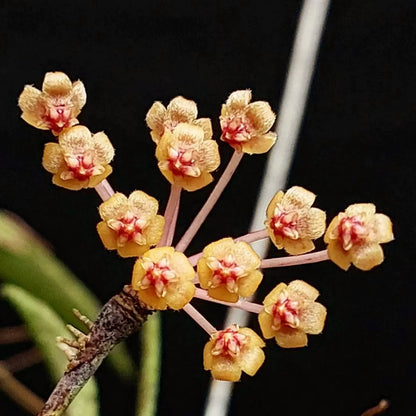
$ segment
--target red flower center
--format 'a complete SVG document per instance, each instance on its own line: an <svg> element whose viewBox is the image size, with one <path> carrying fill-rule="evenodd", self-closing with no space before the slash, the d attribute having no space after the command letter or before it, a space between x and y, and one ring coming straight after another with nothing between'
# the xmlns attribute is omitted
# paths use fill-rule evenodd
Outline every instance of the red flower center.
<svg viewBox="0 0 416 416"><path fill-rule="evenodd" d="M233 256L230 254L223 259L219 260L214 257L207 259L207 264L209 268L213 271L212 279L209 284L210 287L215 288L221 285L226 285L227 290L232 293L237 293L238 289L237 280L247 274L244 269L244 268L238 265L235 261Z"/></svg>
<svg viewBox="0 0 416 416"><path fill-rule="evenodd" d="M81 181L85 180L89 178L95 174L95 167L92 156L87 153L83 155L72 156L67 162L68 167L69 171L73 173L73 178Z"/></svg>
<svg viewBox="0 0 416 416"><path fill-rule="evenodd" d="M274 214L270 222L270 226L275 236L287 237L293 239L299 239L299 234L297 230L297 226L298 214L295 212L288 212L283 210L278 204L275 209Z"/></svg>
<svg viewBox="0 0 416 416"><path fill-rule="evenodd" d="M283 293L278 301L273 305L272 309L273 323L272 328L275 330L279 330L282 325L288 326L292 328L297 328L299 325L299 301L291 300L287 295Z"/></svg>
<svg viewBox="0 0 416 416"><path fill-rule="evenodd" d="M201 173L199 168L196 165L196 161L193 150L185 149L186 150L180 149L178 150L170 147L169 151L168 168L174 175L179 176L184 176L199 177Z"/></svg>
<svg viewBox="0 0 416 416"><path fill-rule="evenodd" d="M69 105L65 104L56 104L58 105L53 105L47 108L45 115L42 117L47 124L50 129L59 133L66 127L70 126L70 121L72 120L71 113L71 109Z"/></svg>
<svg viewBox="0 0 416 416"><path fill-rule="evenodd" d="M240 352L243 347L247 342L247 336L238 333L238 329L236 326L232 326L215 334L215 344L211 352L213 356L223 355L227 356L236 357Z"/></svg>
<svg viewBox="0 0 416 416"><path fill-rule="evenodd" d="M145 262L143 266L145 270L145 274L140 283L141 289L146 289L151 286L154 288L155 292L158 297L164 297L167 292L167 287L169 283L178 281L178 278L175 272L169 267L169 263L167 259L163 257L159 262L155 263L150 260Z"/></svg>
<svg viewBox="0 0 416 416"><path fill-rule="evenodd" d="M221 120L222 135L222 139L227 142L232 146L240 146L242 142L246 142L251 139L253 129L250 122L242 115L238 115L227 118Z"/></svg>
<svg viewBox="0 0 416 416"><path fill-rule="evenodd" d="M134 215L130 212L129 212L120 219L113 219L108 221L107 223L109 227L118 233L118 243L123 246L127 241L135 240L139 244L143 244L144 237L142 236L143 230L146 225L146 221Z"/></svg>
<svg viewBox="0 0 416 416"><path fill-rule="evenodd" d="M358 216L349 216L341 219L338 225L338 238L340 239L343 249L347 251L351 249L355 245L362 243L365 239L368 234L368 231L365 225L363 220Z"/></svg>

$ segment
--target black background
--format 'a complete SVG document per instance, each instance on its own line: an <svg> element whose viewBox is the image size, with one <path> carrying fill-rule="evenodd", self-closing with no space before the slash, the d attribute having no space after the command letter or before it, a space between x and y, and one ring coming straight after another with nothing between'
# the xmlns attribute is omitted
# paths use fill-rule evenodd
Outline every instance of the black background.
<svg viewBox="0 0 416 416"><path fill-rule="evenodd" d="M201 117L212 117L215 137L219 137L218 111L230 92L250 87L255 100L268 100L277 112L301 5L301 1L145 1L131 2L3 0L1 4L0 47L1 107L0 116L0 207L16 212L50 242L56 253L104 302L129 281L134 259L120 259L115 253L105 251L94 230L98 219L99 196L92 190L73 192L51 185L51 176L40 165L44 143L52 140L51 133L34 129L21 120L16 99L26 83L40 87L46 71L60 70L85 83L88 99L79 119L94 132L104 130L117 150L109 183L124 194L140 188L158 199L163 210L170 188L156 167L154 148L143 118L156 99L166 103L177 94L197 101ZM318 195L316 205L327 211L329 219L355 202L372 202L394 221L395 242L384 246L386 261L367 274L356 269L345 273L330 262L267 272L259 293L259 300L278 282L301 278L321 290L320 301L328 307L328 318L323 335L310 337L309 347L298 350L281 350L271 341L267 343L265 364L254 378L245 377L236 385L230 414L297 415L309 414L355 416L385 397L392 402L387 415L412 415L416 413L414 365L415 317L414 251L415 247L414 130L415 1L373 0L333 1L329 13L289 184L303 186ZM163 367L159 415L201 415L210 377L202 368L202 349L207 337L186 314L169 312L163 314ZM201 250L207 243L224 236L246 234L267 156L246 156L226 192L189 249L189 255ZM116 382L106 365L97 374L101 389L102 415L133 414L134 390ZM185 230L212 187L183 196L177 236ZM44 398L52 388L41 364L17 376ZM193 302L215 325L220 326L225 308L197 301ZM25 415L0 392L0 408L6 415ZM1 301L1 324L18 323L18 317ZM220 142L224 162L214 176L218 178L232 152ZM0 360L11 352L0 346ZM128 346L138 356L135 339ZM250 326L259 329L254 317Z"/></svg>

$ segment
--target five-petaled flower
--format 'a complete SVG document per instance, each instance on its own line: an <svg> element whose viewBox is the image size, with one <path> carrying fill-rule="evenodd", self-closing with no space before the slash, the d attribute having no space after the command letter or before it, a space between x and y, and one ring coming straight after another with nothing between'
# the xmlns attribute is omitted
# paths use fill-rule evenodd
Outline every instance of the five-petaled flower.
<svg viewBox="0 0 416 416"><path fill-rule="evenodd" d="M97 226L98 233L105 247L110 250L116 249L122 257L127 257L140 256L152 246L156 245L162 237L164 225L164 219L162 215L157 215L158 209L158 203L156 199L141 191L133 191L128 198L123 193L116 193L100 205L99 211L102 221Z"/></svg>
<svg viewBox="0 0 416 416"><path fill-rule="evenodd" d="M236 150L250 154L259 154L267 152L273 145L276 140L276 134L269 131L275 122L276 117L269 104L264 101L258 101L250 103L251 99L251 90L239 90L230 94L225 104L222 105L220 121L222 132L221 140L225 141Z"/></svg>
<svg viewBox="0 0 416 416"><path fill-rule="evenodd" d="M30 85L26 85L19 98L18 103L23 113L21 117L29 124L39 129L47 130L51 130L54 135L58 135L64 128L70 127L78 123L77 117L86 102L86 93L83 83L79 80L72 83L67 75L61 72L48 72L45 76L42 87L42 91Z"/></svg>
<svg viewBox="0 0 416 416"><path fill-rule="evenodd" d="M196 103L181 96L177 96L171 100L166 108L160 101L155 102L149 110L146 116L146 122L151 131L152 140L157 144L166 130L172 131L180 123L189 123L201 127L204 132L204 139L206 140L212 138L212 128L210 118L201 118L197 119L198 112Z"/></svg>
<svg viewBox="0 0 416 416"><path fill-rule="evenodd" d="M112 168L109 164L114 156L114 148L106 135L102 132L92 134L86 126L77 125L63 131L58 138L58 143L47 143L45 146L42 163L43 167L49 172L53 174L52 180L54 184L72 190L78 190L84 188L91 188L96 186L112 172Z"/></svg>
<svg viewBox="0 0 416 416"><path fill-rule="evenodd" d="M300 280L295 280L288 285L281 283L274 288L266 297L263 302L264 306L264 310L258 316L260 327L265 338L268 339L274 337L278 345L284 348L293 348L302 347L307 345L307 334L318 334L322 332L324 326L326 315L326 308L321 304L315 301L319 294L318 290L305 282Z"/></svg>
<svg viewBox="0 0 416 416"><path fill-rule="evenodd" d="M265 346L264 341L252 330L248 328L240 328L236 325L232 325L226 329L218 331L211 335L210 341L205 345L203 353L203 362L205 370L210 370L213 378L220 380L230 381L234 382L240 380L242 371L251 376L254 376L265 360L265 355L261 348Z"/></svg>
<svg viewBox="0 0 416 416"><path fill-rule="evenodd" d="M173 247L158 247L145 252L142 257L138 258L134 266L132 278L132 286L138 293L139 299L149 306L155 309L162 310L169 308L177 310L182 308L193 298L195 291L195 287L192 281L195 276L195 271L187 258L183 253L175 251Z"/></svg>
<svg viewBox="0 0 416 416"><path fill-rule="evenodd" d="M212 243L205 247L203 251L203 257L198 261L197 270L200 284L202 288L207 289L209 296L223 301L236 302L240 296L247 297L254 293L262 280L263 274L257 269L260 265L261 261L259 257L247 242L234 242L232 238L225 238Z"/></svg>
<svg viewBox="0 0 416 416"><path fill-rule="evenodd" d="M219 166L220 160L217 143L213 140L205 138L204 130L198 126L186 123L180 123L172 131L166 130L159 142L156 149L156 156L159 162L158 166L163 175L167 178L170 183L179 186L188 191L194 191L203 187L212 182L213 178L209 172L214 171Z"/></svg>
<svg viewBox="0 0 416 416"><path fill-rule="evenodd" d="M388 216L376 212L376 208L374 204L370 203L361 203L351 205L343 212L338 214L331 222L324 236L324 240L328 245L327 249L330 259L341 268L346 270L350 267L351 263L361 270L369 270L383 262L384 256L380 243L385 243L393 240L392 223Z"/></svg>
<svg viewBox="0 0 416 416"><path fill-rule="evenodd" d="M323 235L325 228L326 215L325 212L317 208L312 207L316 196L311 192L299 186L294 186L285 193L281 190L275 195L269 204L266 212L267 218L265 224L272 242L280 249L284 248L286 252L292 255L296 255L308 252L313 250L315 246L312 240L316 239Z"/></svg>

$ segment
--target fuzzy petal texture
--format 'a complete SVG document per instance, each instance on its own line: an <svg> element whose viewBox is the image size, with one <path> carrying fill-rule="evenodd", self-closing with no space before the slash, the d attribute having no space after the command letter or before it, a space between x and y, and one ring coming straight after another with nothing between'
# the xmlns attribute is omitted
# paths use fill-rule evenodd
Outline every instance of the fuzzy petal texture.
<svg viewBox="0 0 416 416"><path fill-rule="evenodd" d="M267 102L263 101L251 102L251 90L241 90L231 93L226 102L222 107L220 121L222 131L221 140L225 141L237 151L249 154L259 154L267 152L272 147L275 142L277 137L275 133L269 131L272 127L276 119L276 116Z"/></svg>
<svg viewBox="0 0 416 416"><path fill-rule="evenodd" d="M265 339L275 338L278 345L284 348L296 348L306 346L308 341L307 334L318 334L322 332L326 317L326 308L315 300L319 294L317 290L306 282L299 280L295 280L288 285L281 283L274 288L266 297L263 302L264 308L259 314L258 318L260 327L263 335Z"/></svg>
<svg viewBox="0 0 416 416"><path fill-rule="evenodd" d="M251 376L255 375L265 360L265 355L261 348L265 346L264 342L255 332L248 328L239 328L235 324L230 327L212 334L210 341L204 347L203 355L204 369L210 370L212 375L215 379L234 382L240 380L242 371Z"/></svg>
<svg viewBox="0 0 416 416"><path fill-rule="evenodd" d="M195 293L195 287L192 281L195 275L195 271L186 256L180 252L175 252L173 247L159 247L146 251L141 257L137 259L133 269L132 282L132 286L138 293L138 297L149 306L155 309L163 310L169 308L176 310L183 308L192 298Z"/></svg>
<svg viewBox="0 0 416 416"><path fill-rule="evenodd" d="M180 123L174 128L172 132L166 131L158 143L156 150L156 157L158 160L158 166L161 172L170 183L178 186L188 191L195 191L209 184L214 179L210 173L218 167L220 162L220 158L217 144L212 140L206 139L204 130L200 127L187 123Z"/></svg>
<svg viewBox="0 0 416 416"><path fill-rule="evenodd" d="M328 244L327 249L329 258L342 269L347 270L351 264L362 270L366 271L370 270L384 261L384 255L383 250L380 244L389 242L394 239L391 221L389 217L383 214L376 213L376 208L374 204L370 203L351 204L343 213L339 213L331 222L325 234L324 239L325 243Z"/></svg>
<svg viewBox="0 0 416 416"><path fill-rule="evenodd" d="M99 212L103 221L98 224L97 229L99 235L103 243L106 248L112 250L116 249L121 257L136 257L141 255L159 242L163 233L164 225L164 217L157 215L158 207L158 203L156 199L148 195L142 191L133 191L128 198L123 193L116 193L99 206Z"/></svg>
<svg viewBox="0 0 416 416"><path fill-rule="evenodd" d="M161 102L155 102L148 111L146 117L146 123L151 130L150 134L153 141L158 144L163 135L168 131L171 132L181 123L185 123L201 127L204 133L204 139L207 140L212 137L212 128L210 119L206 118L197 119L198 112L196 103L181 96L177 96L171 100L166 108Z"/></svg>
<svg viewBox="0 0 416 416"><path fill-rule="evenodd" d="M72 83L67 75L61 72L46 72L41 91L31 86L26 86L19 97L18 104L22 111L22 118L29 124L37 128L45 130L49 129L56 136L64 130L79 123L77 117L86 102L86 93L83 83L79 80Z"/></svg>
<svg viewBox="0 0 416 416"><path fill-rule="evenodd" d="M294 186L287 190L287 192L279 191L272 199L267 208L265 225L271 240L278 249L284 249L289 255L298 255L312 251L315 247L313 241L322 236L325 231L326 221L326 216L325 212L312 206L316 197L313 193L299 186Z"/></svg>
<svg viewBox="0 0 416 416"><path fill-rule="evenodd" d="M110 163L114 155L114 150L107 136L103 133L98 133L94 135L84 126L74 126L63 131L58 138L58 144L54 143L49 143L45 145L44 153L42 163L45 169L54 174L52 182L57 185L72 190L79 190L83 188L91 188L96 186L112 173L112 169Z"/></svg>
<svg viewBox="0 0 416 416"><path fill-rule="evenodd" d="M258 270L261 260L249 244L240 241L235 243L232 238L224 238L206 246L203 251L203 257L199 259L197 266L197 270L201 287L208 290L209 296L223 301L232 302L238 301L239 296L246 297L251 296L257 289L263 277L262 273Z"/></svg>

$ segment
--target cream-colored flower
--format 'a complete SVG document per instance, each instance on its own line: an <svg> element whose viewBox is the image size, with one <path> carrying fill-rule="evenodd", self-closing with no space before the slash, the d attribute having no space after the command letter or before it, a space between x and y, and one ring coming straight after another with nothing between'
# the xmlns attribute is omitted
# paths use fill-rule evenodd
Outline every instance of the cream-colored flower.
<svg viewBox="0 0 416 416"><path fill-rule="evenodd" d="M62 132L58 138L58 143L47 143L45 146L42 163L43 167L49 172L53 174L52 180L54 184L72 190L78 190L84 188L91 188L96 186L112 172L112 168L109 164L114 156L114 148L106 135L102 132L92 134L86 126L77 125Z"/></svg>
<svg viewBox="0 0 416 416"><path fill-rule="evenodd" d="M123 193L116 193L99 206L99 211L102 221L97 226L98 233L105 247L110 250L116 249L122 257L137 257L141 255L159 242L163 234L164 222L163 216L157 215L158 209L158 203L156 199L141 191L133 191L128 198Z"/></svg>
<svg viewBox="0 0 416 416"><path fill-rule="evenodd" d="M324 211L312 207L316 196L311 192L301 187L295 186L285 192L280 191L275 195L269 204L266 212L267 218L265 224L270 237L273 243L280 249L284 248L286 252L292 255L297 255L311 251L316 247L312 241L323 235L325 228L326 215Z"/></svg>
<svg viewBox="0 0 416 416"><path fill-rule="evenodd" d="M226 102L222 107L220 121L222 132L221 140L225 141L236 150L250 154L259 154L267 152L275 143L277 136L275 133L269 131L275 122L276 117L269 104L264 101L251 102L251 90L240 90L231 93Z"/></svg>
<svg viewBox="0 0 416 416"><path fill-rule="evenodd" d="M246 297L250 296L255 292L261 281L263 276L259 268L261 260L248 243L242 242L234 242L232 238L225 238L212 243L205 247L203 251L203 256L198 262L197 269L199 280L201 287L208 290L208 294L213 298L229 302L237 302L239 296Z"/></svg>
<svg viewBox="0 0 416 416"><path fill-rule="evenodd" d="M307 345L307 334L318 334L322 332L326 317L326 308L321 304L315 301L319 294L317 290L305 282L300 280L293 281L288 285L281 283L274 288L266 297L263 302L264 306L264 310L258 316L260 326L264 337L267 339L274 337L278 345L284 348L293 348L302 347Z"/></svg>
<svg viewBox="0 0 416 416"><path fill-rule="evenodd" d="M376 213L376 208L374 204L368 203L361 203L351 205L343 212L337 215L331 222L324 236L324 240L328 245L327 249L330 259L340 267L345 270L349 268L351 263L361 270L369 270L382 263L384 259L384 255L380 244L388 242L393 240L392 224L390 218L383 214Z"/></svg>
<svg viewBox="0 0 416 416"><path fill-rule="evenodd" d="M203 353L204 370L210 370L212 375L215 379L235 382L240 380L242 371L251 376L254 376L265 360L265 355L261 348L265 346L264 342L255 332L248 328L240 328L236 325L232 325L226 329L212 334L210 341L205 345Z"/></svg>
<svg viewBox="0 0 416 416"><path fill-rule="evenodd" d="M54 135L58 135L63 129L78 124L77 117L86 102L86 93L83 83L79 80L72 83L67 75L61 72L47 72L43 82L42 91L30 85L26 85L18 100L18 104L22 111L22 118L29 124L39 129L47 130L51 130Z"/></svg>
<svg viewBox="0 0 416 416"><path fill-rule="evenodd" d="M159 142L156 149L156 156L159 162L158 166L160 170L170 183L179 186L188 191L195 191L207 185L214 179L210 173L219 167L220 159L217 143L213 140L205 139L203 128L187 123L180 123L171 131L167 129Z"/></svg>
<svg viewBox="0 0 416 416"><path fill-rule="evenodd" d="M207 140L212 137L212 128L210 118L201 118L197 119L198 112L196 103L181 96L177 96L171 100L166 108L160 101L155 102L149 110L146 116L146 122L151 131L151 136L156 145L165 132L167 130L172 131L180 123L189 123L201 127L204 132L204 139Z"/></svg>
<svg viewBox="0 0 416 416"><path fill-rule="evenodd" d="M163 310L169 308L177 310L182 308L193 298L195 291L195 287L192 281L195 276L195 271L187 258L183 253L175 251L173 247L158 247L145 252L136 262L134 266L132 280L132 286L138 293L138 297L145 303L154 309Z"/></svg>

